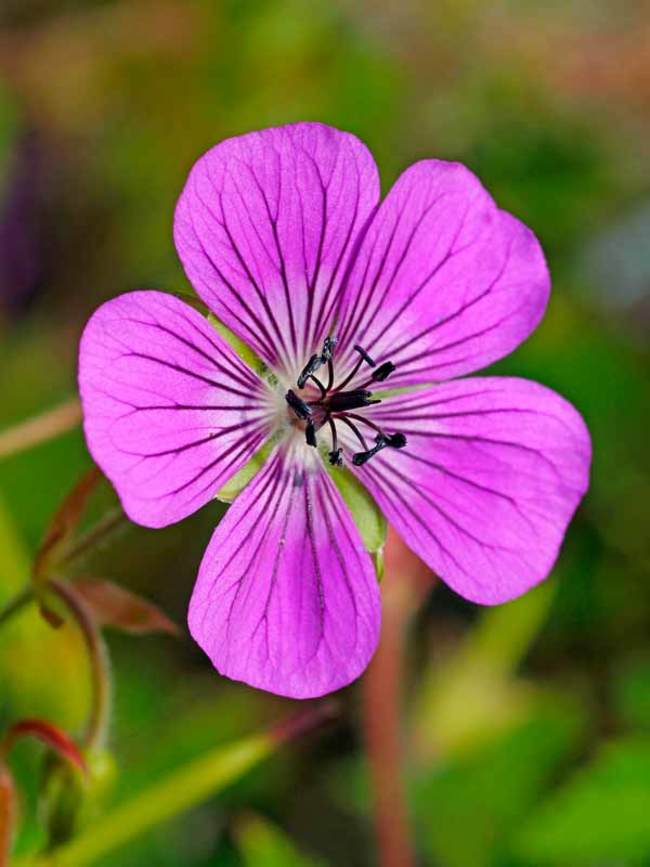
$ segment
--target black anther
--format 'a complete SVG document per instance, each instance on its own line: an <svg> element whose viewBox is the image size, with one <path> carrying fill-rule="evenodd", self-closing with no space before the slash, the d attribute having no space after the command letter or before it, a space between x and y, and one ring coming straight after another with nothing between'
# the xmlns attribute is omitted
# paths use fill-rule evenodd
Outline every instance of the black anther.
<svg viewBox="0 0 650 867"><path fill-rule="evenodd" d="M307 444L313 447L317 447L316 433L314 424L311 418L307 423L305 431L306 440Z"/></svg>
<svg viewBox="0 0 650 867"><path fill-rule="evenodd" d="M338 448L329 452L329 461L331 465L336 466L342 466L343 462L342 455L342 448Z"/></svg>
<svg viewBox="0 0 650 867"><path fill-rule="evenodd" d="M372 399L372 392L361 389L355 389L357 390L336 392L329 397L328 406L329 412L345 412L365 407L380 402L378 399Z"/></svg>
<svg viewBox="0 0 650 867"><path fill-rule="evenodd" d="M386 435L386 445L389 447L399 449L404 448L407 444L407 438L402 432L398 432L391 435Z"/></svg>
<svg viewBox="0 0 650 867"><path fill-rule="evenodd" d="M311 408L307 403L297 396L293 390L289 389L285 396L287 403L297 416L302 419L308 419L311 415Z"/></svg>
<svg viewBox="0 0 650 867"><path fill-rule="evenodd" d="M377 382L381 382L387 379L394 371L397 367L391 362L385 362L375 369L371 375L371 379Z"/></svg>
<svg viewBox="0 0 650 867"><path fill-rule="evenodd" d="M335 336L325 338L321 355L322 362L328 362L332 357L333 351L338 341Z"/></svg>
<svg viewBox="0 0 650 867"><path fill-rule="evenodd" d="M398 432L391 435L386 435L380 432L375 439L375 446L367 451L361 452L354 454L352 459L355 466L361 466L367 462L372 457L384 448L388 447L400 449L406 446L407 440L404 434Z"/></svg>
<svg viewBox="0 0 650 867"><path fill-rule="evenodd" d="M306 382L312 375L323 363L321 356L314 354L311 357L300 374L297 380L297 386L302 389L305 386Z"/></svg>

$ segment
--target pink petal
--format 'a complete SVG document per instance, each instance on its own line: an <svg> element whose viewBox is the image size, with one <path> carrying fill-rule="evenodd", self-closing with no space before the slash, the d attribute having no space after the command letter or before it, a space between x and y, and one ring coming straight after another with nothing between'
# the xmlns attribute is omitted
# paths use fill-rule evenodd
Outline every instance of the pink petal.
<svg viewBox="0 0 650 867"><path fill-rule="evenodd" d="M82 337L79 360L79 380L87 443L92 456L114 485L126 512L134 522L158 528L180 520L208 502L231 476L247 462L264 440L268 427L268 399L264 385L197 311L170 295L150 290L125 294L102 305L89 320Z"/></svg>
<svg viewBox="0 0 650 867"><path fill-rule="evenodd" d="M283 368L293 377L327 335L339 294L340 283L357 236L379 199L377 169L367 148L354 136L318 123L301 123L248 134L224 141L206 153L194 166L177 205L174 228L176 245L186 273L200 295L220 319L274 368Z"/></svg>
<svg viewBox="0 0 650 867"><path fill-rule="evenodd" d="M303 458L288 456L279 449L230 508L216 530L202 562L189 609L189 630L221 674L280 695L296 698L316 697L347 685L362 673L376 648L380 619L379 591L373 566L345 504L318 460L308 466Z"/></svg>
<svg viewBox="0 0 650 867"><path fill-rule="evenodd" d="M541 249L531 230L497 207L475 176L460 164L431 160L414 164L398 180L382 204L366 233L349 280L341 318L336 330L342 347L337 362L342 362L343 346L347 354L343 368L355 359L350 346L360 344L377 362L392 361L398 366L390 385L419 384L445 380L479 369L509 353L534 330L543 315L549 292L549 276Z"/></svg>
<svg viewBox="0 0 650 867"><path fill-rule="evenodd" d="M591 451L589 435L581 417L571 405L555 393L538 384L514 378L478 378L448 383L412 394L388 398L369 413L373 421L388 432L402 431L408 439L404 450L385 449L360 468L353 468L408 546L460 595L478 603L495 604L514 598L546 577L553 567L568 524L587 488Z"/></svg>

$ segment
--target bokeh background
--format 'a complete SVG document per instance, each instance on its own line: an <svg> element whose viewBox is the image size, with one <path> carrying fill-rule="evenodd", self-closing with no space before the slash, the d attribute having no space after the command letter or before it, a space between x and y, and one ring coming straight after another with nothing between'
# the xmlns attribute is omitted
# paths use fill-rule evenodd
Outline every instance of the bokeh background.
<svg viewBox="0 0 650 867"><path fill-rule="evenodd" d="M421 864L445 867L537 867L543 865L650 865L650 407L648 339L650 320L650 7L642 0L576 0L572 2L445 0L0 0L0 430L74 397L77 340L84 321L98 303L130 288L188 289L170 238L174 204L191 163L216 140L248 130L301 119L321 120L357 133L373 149L386 189L402 169L418 158L433 156L464 161L502 204L534 228L546 250L555 284L550 309L538 333L494 370L537 379L566 395L584 414L595 441L592 489L572 525L551 581L518 602L494 610L478 609L437 585L411 627L405 693L408 790ZM222 792L95 862L100 866L373 865L375 860L367 776L359 730L359 695L355 686L343 692L339 721L288 746ZM115 684L115 705L109 745L114 765L92 797L88 821L217 744L235 741L292 711L296 705L220 679L186 636L133 636L107 630ZM43 716L76 733L86 716L86 662L74 628L54 630L29 609L0 633L0 725L25 716ZM0 604L25 586L36 549L55 507L90 463L79 429L0 461ZM109 578L156 601L182 627L197 564L222 507L216 502L179 526L158 532L128 526L83 565L84 574ZM20 855L42 847L46 836L37 814L43 748L25 743L11 757L21 792ZM96 509L112 505L108 489Z"/></svg>

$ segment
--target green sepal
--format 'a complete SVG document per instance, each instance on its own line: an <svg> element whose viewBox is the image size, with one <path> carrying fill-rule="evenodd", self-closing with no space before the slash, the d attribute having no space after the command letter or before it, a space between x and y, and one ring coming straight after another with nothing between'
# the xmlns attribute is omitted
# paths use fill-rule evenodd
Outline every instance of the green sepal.
<svg viewBox="0 0 650 867"><path fill-rule="evenodd" d="M217 493L215 496L219 501L230 504L249 483L261 468L265 462L275 444L275 439L269 439L265 443L241 469L231 477Z"/></svg>
<svg viewBox="0 0 650 867"><path fill-rule="evenodd" d="M355 523L360 533L365 548L372 556L379 580L383 574L383 551L387 530L387 522L383 514L371 496L359 481L346 469L339 467L333 467L324 461L325 466L336 486L351 512Z"/></svg>
<svg viewBox="0 0 650 867"><path fill-rule="evenodd" d="M260 374L267 372L266 366L263 362L248 345L226 326L212 313L208 313L207 320L248 366L255 371Z"/></svg>
<svg viewBox="0 0 650 867"><path fill-rule="evenodd" d="M377 551L371 552L371 555L377 576L379 582L383 579L384 575L385 562L384 557L384 549L383 545Z"/></svg>

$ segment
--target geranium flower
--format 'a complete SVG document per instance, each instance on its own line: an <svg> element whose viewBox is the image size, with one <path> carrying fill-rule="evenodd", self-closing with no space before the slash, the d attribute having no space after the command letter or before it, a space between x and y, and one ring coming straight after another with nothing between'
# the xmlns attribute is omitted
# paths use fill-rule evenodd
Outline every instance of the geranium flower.
<svg viewBox="0 0 650 867"><path fill-rule="evenodd" d="M271 453L218 525L203 559L189 609L190 631L221 674L279 694L306 699L348 684L364 670L376 647L380 622L379 588L373 564L332 474L354 473L409 547L463 598L487 605L511 600L547 576L555 561L566 527L587 487L591 442L581 417L565 400L541 385L510 377L462 378L508 354L533 331L544 313L550 281L541 248L529 228L498 208L474 175L460 164L427 159L408 168L380 205L377 169L367 148L353 136L320 124L303 123L230 138L209 151L194 165L176 208L175 244L189 280L213 314L252 349L262 364L250 366L202 314L175 297L155 291L134 291L103 304L89 320L81 342L79 376L86 438L93 457L113 483L129 518L151 528L175 523L204 505L267 443Z"/></svg>

